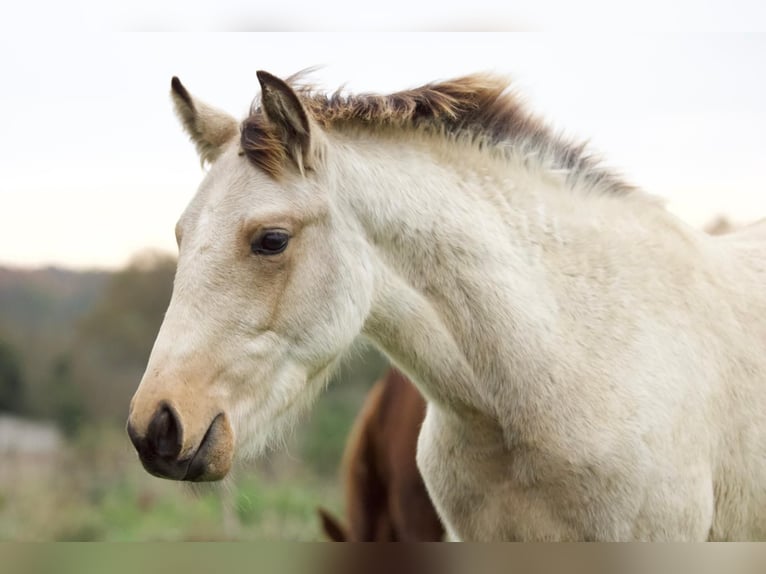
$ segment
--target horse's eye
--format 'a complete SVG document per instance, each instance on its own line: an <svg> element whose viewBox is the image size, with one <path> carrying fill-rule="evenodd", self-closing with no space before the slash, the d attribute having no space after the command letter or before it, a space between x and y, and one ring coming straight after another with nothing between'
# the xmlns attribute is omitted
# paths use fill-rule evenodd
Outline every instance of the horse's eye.
<svg viewBox="0 0 766 574"><path fill-rule="evenodd" d="M288 245L289 237L288 233L282 230L267 230L252 241L251 245L251 249L254 254L265 255L275 255L284 251Z"/></svg>

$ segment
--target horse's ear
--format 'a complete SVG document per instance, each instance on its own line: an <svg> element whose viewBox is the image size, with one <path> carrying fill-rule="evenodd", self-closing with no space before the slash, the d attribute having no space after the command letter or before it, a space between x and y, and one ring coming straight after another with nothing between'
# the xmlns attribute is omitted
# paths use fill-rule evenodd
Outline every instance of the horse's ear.
<svg viewBox="0 0 766 574"><path fill-rule="evenodd" d="M195 144L202 163L212 163L220 154L225 144L237 136L239 132L239 125L235 118L224 112L193 98L177 77L173 77L171 83L171 94L176 112L186 131Z"/></svg>
<svg viewBox="0 0 766 574"><path fill-rule="evenodd" d="M279 136L291 157L302 172L304 167L313 167L312 157L312 136L311 121L307 112L294 90L283 80L265 71L258 71L257 75L261 88L261 100L262 108L268 120L277 128Z"/></svg>
<svg viewBox="0 0 766 574"><path fill-rule="evenodd" d="M340 524L328 511L323 508L319 507L317 511L320 518L323 530L329 540L335 542L346 542L348 539L344 528Z"/></svg>

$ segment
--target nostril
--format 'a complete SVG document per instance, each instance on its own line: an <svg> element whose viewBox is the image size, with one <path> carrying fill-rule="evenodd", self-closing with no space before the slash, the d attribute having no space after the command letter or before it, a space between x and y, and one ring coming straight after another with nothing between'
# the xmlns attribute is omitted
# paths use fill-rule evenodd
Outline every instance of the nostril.
<svg viewBox="0 0 766 574"><path fill-rule="evenodd" d="M151 444L155 453L162 458L173 459L179 455L181 448L181 427L177 417L173 409L166 405L163 405L159 412L156 414L149 425L147 437Z"/></svg>

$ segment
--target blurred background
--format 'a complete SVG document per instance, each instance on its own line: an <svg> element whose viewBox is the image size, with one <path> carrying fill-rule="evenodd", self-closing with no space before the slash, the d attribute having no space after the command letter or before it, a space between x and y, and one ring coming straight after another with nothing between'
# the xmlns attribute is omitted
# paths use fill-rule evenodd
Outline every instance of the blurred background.
<svg viewBox="0 0 766 574"><path fill-rule="evenodd" d="M356 33L150 34L59 30L80 26L99 12L50 13L42 28L59 18L55 31L30 33L13 30L0 36L3 89L0 93L0 367L0 540L319 540L315 508L320 504L340 513L343 500L338 468L348 430L370 385L386 370L385 358L362 346L356 348L312 413L295 432L287 450L238 469L225 484L195 489L147 475L123 432L129 400L138 383L170 296L175 264L174 224L203 176L193 147L176 123L168 95L171 76L178 75L193 94L242 117L257 91L256 69L285 76L312 65L323 65L312 76L322 88L352 91L391 91L483 69L508 74L533 111L570 135L585 140L632 183L668 199L668 207L692 225L719 231L766 216L766 77L762 72L766 38L759 35L695 35L493 34ZM536 29L534 13L514 15L506 9L497 18L437 20L435 28ZM121 30L192 29L203 15L195 12L175 28L139 2L130 18L118 16ZM213 26L223 29L284 29L290 14L246 14ZM32 19L30 4L20 8L20 18ZM294 29L309 17L302 11ZM700 9L692 17L708 17Z"/></svg>

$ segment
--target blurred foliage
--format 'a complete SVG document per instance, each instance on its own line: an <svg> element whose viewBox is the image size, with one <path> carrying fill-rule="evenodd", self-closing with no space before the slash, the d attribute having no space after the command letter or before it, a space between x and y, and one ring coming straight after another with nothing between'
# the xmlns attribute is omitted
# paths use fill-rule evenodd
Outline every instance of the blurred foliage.
<svg viewBox="0 0 766 574"><path fill-rule="evenodd" d="M25 392L20 362L18 355L14 348L7 342L0 340L0 412L4 411L14 413L22 413L24 409L24 392Z"/></svg>
<svg viewBox="0 0 766 574"><path fill-rule="evenodd" d="M17 269L0 266L0 325L6 332L28 333L32 331L47 330L59 331L66 328L91 307L96 298L101 294L110 274L103 271L74 271L51 267L40 269Z"/></svg>
<svg viewBox="0 0 766 574"><path fill-rule="evenodd" d="M32 270L0 267L0 339L9 342L14 348L21 365L25 397L24 414L36 417L50 417L52 411L49 398L52 365L61 355L71 356L73 339L76 333L77 323L102 294L110 273L98 271L70 271L52 267Z"/></svg>
<svg viewBox="0 0 766 574"><path fill-rule="evenodd" d="M126 416L128 402L139 380L170 298L175 267L174 257L149 251L136 256L126 268L115 273L97 272L77 272L51 268L40 270L13 270L0 267L0 332L18 348L23 367L28 414L55 420L71 433L81 421L105 419L121 422Z"/></svg>
<svg viewBox="0 0 766 574"><path fill-rule="evenodd" d="M129 400L138 384L170 299L175 271L175 258L150 251L135 257L126 268L112 275L100 297L78 322L70 352L72 357L71 367L74 378L83 398L85 413L89 419L107 419L123 422L127 414Z"/></svg>
<svg viewBox="0 0 766 574"><path fill-rule="evenodd" d="M270 463L273 467L268 473L257 467L240 467L232 478L221 484L188 485L152 477L143 470L122 429L110 423L82 426L76 438L54 457L29 461L16 460L10 461L17 467L15 480L0 481L0 540L35 541L51 540L70 541L183 541L206 540L321 540L316 508L319 504L336 509L340 506L340 490L336 481L318 477L285 455L274 456Z"/></svg>
<svg viewBox="0 0 766 574"><path fill-rule="evenodd" d="M66 436L74 436L82 424L85 414L84 402L81 391L74 381L72 371L72 360L70 356L62 355L55 358L51 364L50 375L47 381L44 410L48 416L57 423Z"/></svg>
<svg viewBox="0 0 766 574"><path fill-rule="evenodd" d="M113 368L123 369L136 368L143 369L170 300L175 269L175 259L170 256L149 252L134 258L127 268L118 272L111 277L102 296L79 323L79 340L80 344L98 349L99 357Z"/></svg>

